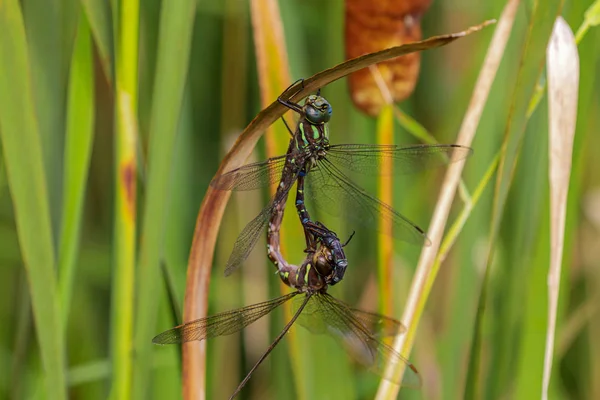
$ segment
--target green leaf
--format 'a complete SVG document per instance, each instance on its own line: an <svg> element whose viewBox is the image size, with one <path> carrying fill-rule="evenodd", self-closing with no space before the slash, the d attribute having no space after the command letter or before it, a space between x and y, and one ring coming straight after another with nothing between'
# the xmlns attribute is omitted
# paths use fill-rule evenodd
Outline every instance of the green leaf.
<svg viewBox="0 0 600 400"><path fill-rule="evenodd" d="M600 0L596 0L586 11L584 15L585 15L585 22L591 26L596 26L600 24Z"/></svg>
<svg viewBox="0 0 600 400"><path fill-rule="evenodd" d="M20 246L28 276L37 336L45 375L45 392L53 399L66 399L64 346L61 326L55 267L55 261L51 221L38 122L35 112L27 44L21 11L17 0L8 0L0 3L0 25L4 29L0 39L0 122L0 128L9 186L11 191Z"/></svg>
<svg viewBox="0 0 600 400"><path fill-rule="evenodd" d="M67 102L67 128L65 141L62 221L58 265L60 277L60 291L62 302L63 320L66 326L70 309L76 262L79 247L83 208L93 140L94 126L94 74L92 49L89 26L86 17L81 16L79 23L71 65L69 81L69 90Z"/></svg>
<svg viewBox="0 0 600 400"><path fill-rule="evenodd" d="M68 66L70 62L79 6L75 0L51 0L47 1L25 0L23 4L23 12L30 65L30 73L35 111L38 121L38 127L42 148L53 232L54 237L58 237L61 206L62 164L65 123L65 110Z"/></svg>
<svg viewBox="0 0 600 400"><path fill-rule="evenodd" d="M109 80L113 81L113 64L114 56L112 31L112 22L109 2L105 0L80 0L90 25L104 71Z"/></svg>

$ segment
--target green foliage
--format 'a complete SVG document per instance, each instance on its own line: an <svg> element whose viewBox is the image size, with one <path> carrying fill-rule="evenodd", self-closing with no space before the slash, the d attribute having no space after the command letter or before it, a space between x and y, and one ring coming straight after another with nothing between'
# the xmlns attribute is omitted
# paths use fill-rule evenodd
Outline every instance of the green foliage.
<svg viewBox="0 0 600 400"><path fill-rule="evenodd" d="M180 322L189 252L196 215L209 182L238 134L260 110L250 16L246 1L210 2L190 0L140 1L139 26L128 33L121 18L123 1L77 0L62 1L0 0L0 135L2 151L0 174L0 257L3 277L0 291L0 398L29 398L178 398L181 394L180 348L152 346L152 336ZM540 396L547 309L546 280L549 254L547 101L543 90L545 48L555 15L562 13L579 40L581 73L577 128L569 197L555 358L550 391L551 398L600 398L600 389L594 371L600 370L598 307L594 307L600 280L594 267L600 264L598 203L600 176L598 117L599 1L523 1L473 146L476 151L466 164L463 182L477 202L469 214L459 202L449 222L466 217L450 231L456 242L440 269L419 328L411 361L420 369L425 383L421 392L402 390L401 398L511 398L526 399ZM402 103L394 143L418 142L407 130L439 143L453 143L493 30L489 28L444 48L423 53L421 74L414 96ZM303 389L296 387L285 339L245 388L241 398L295 399L302 393L317 398L373 398L379 378L355 366L344 351L331 340L297 330L304 381ZM114 277L123 272L114 260L117 210L115 199L115 132L122 128L115 106L120 68L137 75L137 89L137 208L131 280L125 282L132 291L130 333L111 317L122 305L113 303ZM238 233L265 201L259 193L240 193L227 208L217 244L209 298L209 312L218 312L274 297L280 292L263 252L257 251L237 275L223 279L223 265ZM343 0L280 2L292 78L306 77L343 61ZM216 339L208 343L207 398L226 398L285 322L279 312L247 329L247 335ZM349 269L343 284L332 288L330 293L364 309L377 309L376 259L377 235L360 231L348 247ZM424 37L457 31L499 15L505 1L495 0L480 8L476 2L437 3L422 17ZM322 89L335 108L330 133L334 143L376 143L376 125L352 108L344 79ZM394 206L422 226L428 225L443 174L434 172L394 182ZM419 250L394 242L394 316L400 316ZM139 34L139 49L123 58L122 34ZM353 230L349 225L314 212L345 238ZM131 362L131 375L118 382L113 373L123 358ZM116 339L132 350L115 356L112 351ZM503 145L497 176L488 169ZM493 258L486 260L491 231ZM263 145L259 143L256 159L264 158ZM139 66L118 64L136 58ZM372 176L359 183L371 189ZM300 253L288 256L295 262L304 256ZM117 383L125 392L110 392Z"/></svg>

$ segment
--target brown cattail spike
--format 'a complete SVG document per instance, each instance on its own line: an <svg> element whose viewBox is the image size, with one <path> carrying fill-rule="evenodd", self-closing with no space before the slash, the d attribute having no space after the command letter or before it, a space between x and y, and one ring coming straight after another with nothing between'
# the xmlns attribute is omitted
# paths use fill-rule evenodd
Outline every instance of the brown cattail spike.
<svg viewBox="0 0 600 400"><path fill-rule="evenodd" d="M364 54L420 40L421 36L420 20L422 15L429 7L431 0L346 0L346 23L345 28L346 56L347 60ZM385 83L389 89L394 101L399 101L404 99L412 93L418 76L420 60L420 53L413 53L378 64L379 70ZM364 69L350 75L349 80L351 96L355 106L368 115L376 116L386 102L369 69Z"/></svg>

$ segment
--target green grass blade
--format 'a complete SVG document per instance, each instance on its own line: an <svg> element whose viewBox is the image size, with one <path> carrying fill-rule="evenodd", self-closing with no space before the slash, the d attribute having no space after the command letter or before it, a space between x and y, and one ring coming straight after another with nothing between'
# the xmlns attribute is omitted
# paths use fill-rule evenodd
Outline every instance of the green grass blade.
<svg viewBox="0 0 600 400"><path fill-rule="evenodd" d="M104 380L110 377L111 373L111 365L110 360L102 359L100 360L94 360L82 365L77 365L71 368L68 372L68 382L70 386L75 386L96 381Z"/></svg>
<svg viewBox="0 0 600 400"><path fill-rule="evenodd" d="M132 343L133 339L134 303L137 227L137 187L136 183L138 128L137 116L138 104L138 70L139 0L124 0L120 2L121 8L119 23L118 49L115 70L116 103L115 174L116 193L115 200L115 255L112 305L112 358L113 364L111 394L111 399L129 399L131 394L133 360Z"/></svg>
<svg viewBox="0 0 600 400"><path fill-rule="evenodd" d="M62 159L64 146L65 115L67 71L70 62L78 12L77 4L72 1L51 1L27 0L22 2L23 12L30 64L30 72L35 110L38 121L38 127L42 148L49 203L54 237L58 239L61 204Z"/></svg>
<svg viewBox="0 0 600 400"><path fill-rule="evenodd" d="M527 42L523 50L521 67L514 94L509 124L506 130L503 147L503 152L500 162L496 189L494 218L492 227L493 231L492 239L494 239L501 219L509 188L511 184L514 170L518 157L527 119L527 111L545 59L545 50L555 18L559 13L562 7L562 0L553 0L549 2L536 2L530 22Z"/></svg>
<svg viewBox="0 0 600 400"><path fill-rule="evenodd" d="M3 28L3 33L0 37L0 120L0 130L9 185L11 191L20 246L28 276L37 336L45 375L45 392L53 399L66 399L64 346L61 326L51 222L39 129L32 96L32 86L26 36L18 0L9 0L0 3L0 24Z"/></svg>
<svg viewBox="0 0 600 400"><path fill-rule="evenodd" d="M495 279L492 288L501 287L514 294L496 308L496 321L490 319L487 314L484 318L493 328L495 335L492 339L495 344L491 362L497 367L494 375L489 376L488 393L493 397L512 396L516 398L539 397L541 393L543 372L545 336L547 327L547 277L549 261L549 245L548 156L547 116L545 108L534 115L529 124L528 133L524 138L524 148L531 150L522 154L517 167L513 187L507 203L507 218L514 218L509 239L503 239L506 259L502 274Z"/></svg>
<svg viewBox="0 0 600 400"><path fill-rule="evenodd" d="M99 55L101 64L107 77L111 82L113 79L113 61L114 57L113 44L113 35L110 5L106 0L80 0L83 7L90 26Z"/></svg>
<svg viewBox="0 0 600 400"><path fill-rule="evenodd" d="M161 287L160 263L163 252L163 244L166 219L166 211L172 166L177 127L179 121L188 67L196 2L192 0L180 0L164 3L161 11L159 40L150 129L146 194L146 203L144 208L142 237L143 241L141 245L137 291L138 301L138 312L136 318L134 380L133 399L145 399L151 382L150 377L152 354L153 349L151 339L156 333L156 326L158 303L158 294Z"/></svg>
<svg viewBox="0 0 600 400"><path fill-rule="evenodd" d="M596 0L585 12L585 18L583 23L578 30L576 34L576 41L579 43L585 34L586 34L590 27L596 26L600 24L600 0Z"/></svg>
<svg viewBox="0 0 600 400"><path fill-rule="evenodd" d="M75 44L70 71L67 108L67 128L65 142L64 177L63 182L63 205L60 244L58 257L59 283L63 322L65 326L68 319L71 302L76 262L78 252L86 187L93 140L95 111L94 110L94 78L93 57L89 26L86 18L83 14L80 19Z"/></svg>

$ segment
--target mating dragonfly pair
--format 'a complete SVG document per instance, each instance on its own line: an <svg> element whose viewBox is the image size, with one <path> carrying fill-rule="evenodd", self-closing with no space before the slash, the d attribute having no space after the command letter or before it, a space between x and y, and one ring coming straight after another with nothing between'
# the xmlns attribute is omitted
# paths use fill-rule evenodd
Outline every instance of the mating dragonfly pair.
<svg viewBox="0 0 600 400"><path fill-rule="evenodd" d="M376 228L378 220L386 219L392 222L394 237L413 244L429 245L430 241L422 229L388 205L369 194L352 180L346 173L379 174L381 164L391 162L396 174L412 173L463 159L471 154L472 149L457 145L418 145L405 147L390 145L345 144L333 145L329 143L329 122L332 111L331 105L318 93L307 97L303 106L279 97L278 101L300 115L295 131L290 130L291 138L287 153L261 162L246 165L216 177L210 185L219 190L252 190L278 183L277 190L267 206L246 226L237 239L224 273L228 276L244 262L266 227L268 257L277 268L281 280L296 291L271 300L189 322L162 333L152 340L157 344L170 344L234 334L293 298L296 309L293 317L245 377L231 397L235 397L247 382L252 374L296 321L314 333L326 333L343 342L350 353L360 362L389 380L398 379L384 374L386 363L404 364L406 367L402 386L420 387L421 379L415 367L407 360L382 341L382 337L395 335L406 329L399 321L385 316L355 309L328 294L327 288L340 282L343 278L348 264L343 248L350 240L343 244L334 232L321 223L311 219L305 203L305 197L321 210L338 215L343 211L345 217L359 225ZM280 229L287 199L295 182L296 186L296 209L303 227L307 246L305 259L299 266L287 262L280 252Z"/></svg>

